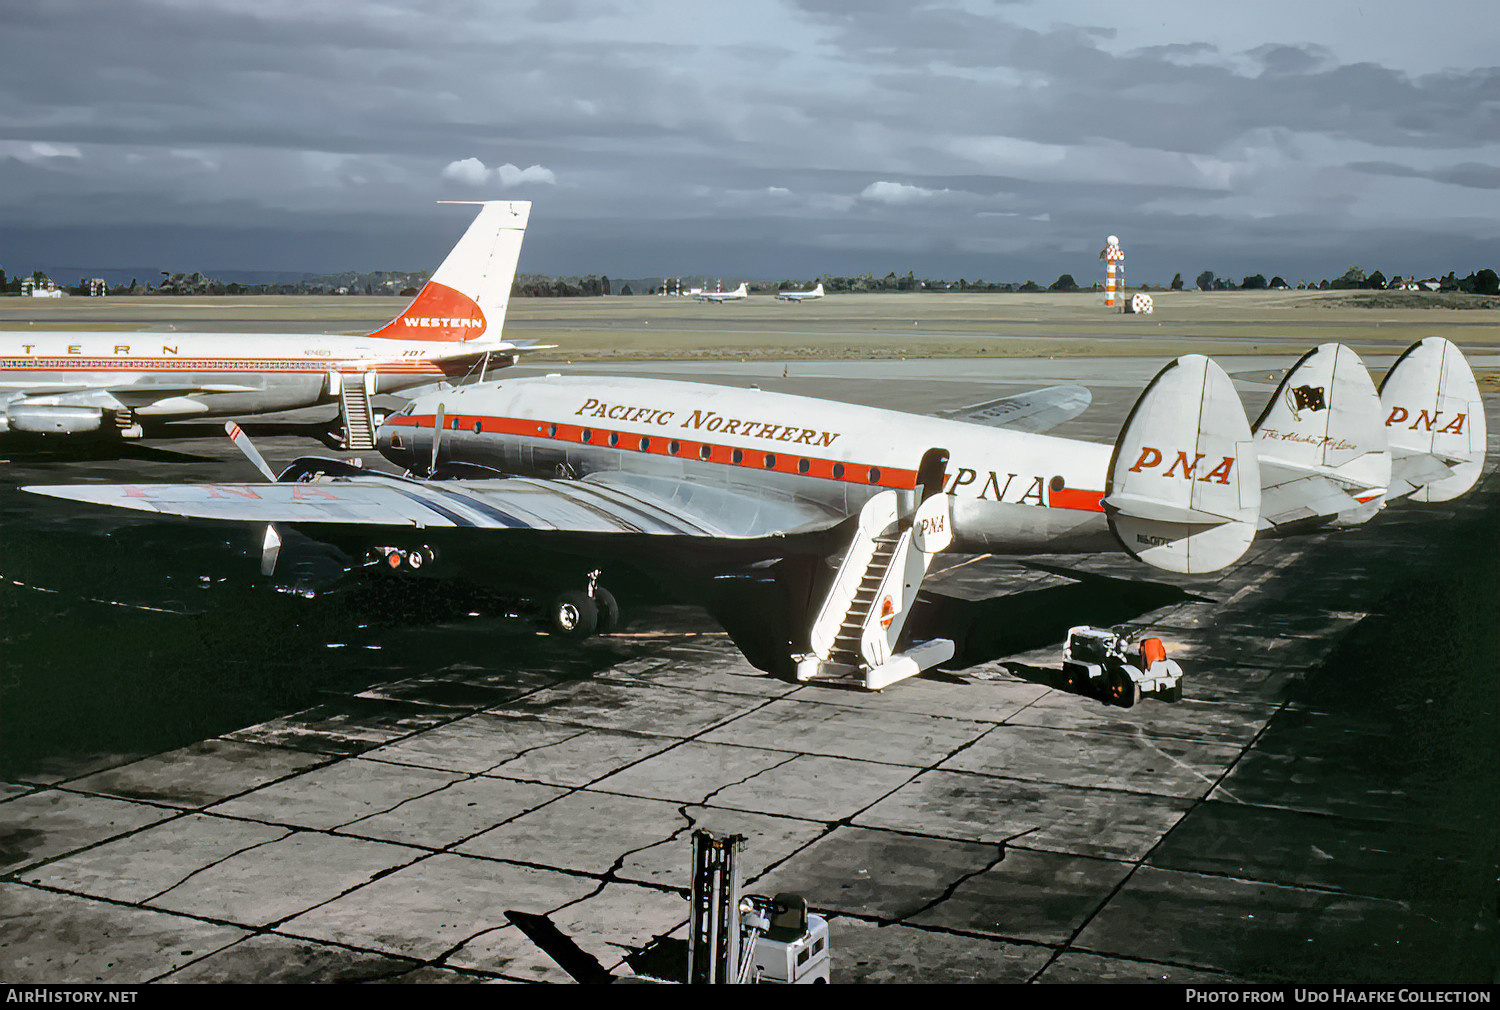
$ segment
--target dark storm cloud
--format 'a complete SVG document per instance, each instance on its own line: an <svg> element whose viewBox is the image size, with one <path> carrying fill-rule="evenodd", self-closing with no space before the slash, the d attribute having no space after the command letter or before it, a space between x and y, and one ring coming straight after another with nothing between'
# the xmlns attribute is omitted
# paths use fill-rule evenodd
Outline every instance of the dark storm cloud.
<svg viewBox="0 0 1500 1010"><path fill-rule="evenodd" d="M1349 22L1297 5L1265 5L1252 29L1193 35L1204 26L1134 8L1129 23L1101 25L1106 7L988 3L786 3L752 0L733 9L692 2L536 3L132 0L107 3L6 4L0 47L0 263L12 271L35 259L98 262L99 249L124 258L135 234L140 257L172 259L190 248L207 268L428 268L461 224L433 199L524 198L536 202L521 268L541 272L802 274L875 270L1010 279L1091 271L1104 234L1125 235L1135 276L1147 279L1223 256L1215 272L1296 272L1271 263L1327 254L1336 273L1367 234L1410 234L1400 248L1481 248L1497 239L1496 163L1500 161L1500 68L1426 52L1414 63L1346 51ZM1464 43L1494 28L1482 19L1464 26ZM1405 9L1365 2L1376 19Z"/></svg>

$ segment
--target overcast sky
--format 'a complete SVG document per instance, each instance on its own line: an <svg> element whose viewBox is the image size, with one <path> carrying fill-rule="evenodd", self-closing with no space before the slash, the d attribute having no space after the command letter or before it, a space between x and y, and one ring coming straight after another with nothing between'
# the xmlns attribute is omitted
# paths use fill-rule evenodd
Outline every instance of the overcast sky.
<svg viewBox="0 0 1500 1010"><path fill-rule="evenodd" d="M1292 282L1340 275L1350 264L1407 276L1500 267L1500 20L1492 2L1196 2L735 0L734 4L664 0L489 2L485 0L0 0L0 266L12 274L57 266L225 270L432 269L469 220L466 208L435 206L438 199L530 199L534 205L520 269L541 274L700 274L774 279L869 272L991 280L1097 279L1105 236L1121 236L1130 281L1278 273Z"/></svg>

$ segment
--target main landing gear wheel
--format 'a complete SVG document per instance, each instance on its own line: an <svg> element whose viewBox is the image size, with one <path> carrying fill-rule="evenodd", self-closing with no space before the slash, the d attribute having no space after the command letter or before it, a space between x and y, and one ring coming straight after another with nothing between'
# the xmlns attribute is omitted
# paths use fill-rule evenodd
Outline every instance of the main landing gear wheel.
<svg viewBox="0 0 1500 1010"><path fill-rule="evenodd" d="M567 590L556 595L548 606L547 621L550 630L561 637L577 641L585 639L595 632L599 625L599 610L594 599L581 590Z"/></svg>
<svg viewBox="0 0 1500 1010"><path fill-rule="evenodd" d="M614 596L607 590L601 587L596 587L593 596L597 614L596 629L597 634L608 634L619 628L620 616L620 608Z"/></svg>
<svg viewBox="0 0 1500 1010"><path fill-rule="evenodd" d="M1131 708L1140 701L1141 694L1139 685L1124 672L1117 670L1109 674L1105 691L1108 701L1112 704L1125 708Z"/></svg>

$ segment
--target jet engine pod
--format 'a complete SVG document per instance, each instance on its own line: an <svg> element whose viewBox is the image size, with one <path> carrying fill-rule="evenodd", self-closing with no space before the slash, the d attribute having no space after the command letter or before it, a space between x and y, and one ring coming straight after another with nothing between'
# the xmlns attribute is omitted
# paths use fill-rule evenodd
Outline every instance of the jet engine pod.
<svg viewBox="0 0 1500 1010"><path fill-rule="evenodd" d="M103 411L96 407L28 404L11 406L5 414L8 430L40 434L77 434L100 430L103 424Z"/></svg>

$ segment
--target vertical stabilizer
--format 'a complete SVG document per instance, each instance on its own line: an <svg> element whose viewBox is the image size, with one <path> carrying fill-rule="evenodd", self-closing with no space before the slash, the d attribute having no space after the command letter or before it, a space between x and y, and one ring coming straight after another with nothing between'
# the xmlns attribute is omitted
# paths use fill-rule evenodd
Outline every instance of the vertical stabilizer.
<svg viewBox="0 0 1500 1010"><path fill-rule="evenodd" d="M1103 504L1113 533L1128 554L1163 570L1192 574L1223 569L1243 555L1254 538L1260 507L1260 475L1254 445L1244 410L1229 378L1215 362L1201 355L1187 355L1174 360L1152 380L1134 407L1116 443Z"/></svg>
<svg viewBox="0 0 1500 1010"><path fill-rule="evenodd" d="M1394 457L1391 498L1408 493L1413 500L1428 502L1444 501L1459 497L1477 482L1485 457L1487 430L1483 405L1473 373L1462 352L1448 340L1433 335L1409 347L1388 372L1379 390L1388 441Z"/></svg>
<svg viewBox="0 0 1500 1010"><path fill-rule="evenodd" d="M370 336L405 340L468 341L487 336L492 341L500 337L531 207L526 201L488 201L480 203L480 213L417 296L398 316Z"/></svg>
<svg viewBox="0 0 1500 1010"><path fill-rule="evenodd" d="M1262 483L1262 527L1331 516L1342 523L1363 522L1377 511L1390 483L1392 468L1380 398L1358 354L1342 344L1326 343L1307 353L1289 370L1254 426Z"/></svg>

